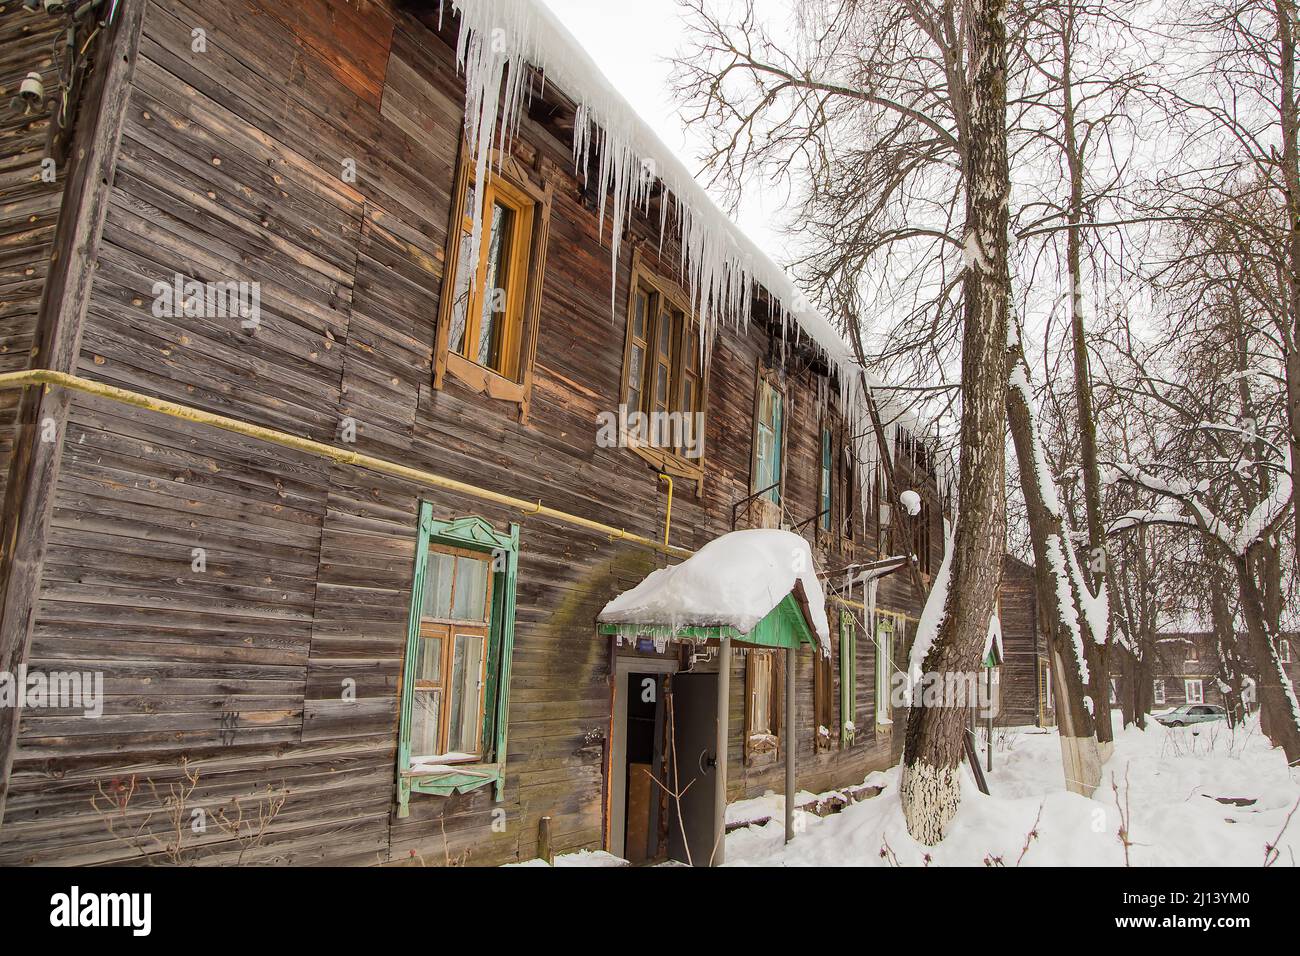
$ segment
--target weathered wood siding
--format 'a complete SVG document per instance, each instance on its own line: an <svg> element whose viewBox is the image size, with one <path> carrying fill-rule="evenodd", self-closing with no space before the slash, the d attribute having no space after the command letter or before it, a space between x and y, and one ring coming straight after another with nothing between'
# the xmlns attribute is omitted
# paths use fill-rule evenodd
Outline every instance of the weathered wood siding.
<svg viewBox="0 0 1300 956"><path fill-rule="evenodd" d="M51 18L24 10L19 2L0 5L0 123L0 372L22 371L31 367L31 351L41 296L48 273L55 226L61 205L65 169L56 169L56 182L42 180L42 164L51 127L51 106L44 104L23 116L8 110L9 100L17 95L22 80L31 70L41 73L48 104L56 103L61 87L52 51L59 24ZM0 501L4 495L14 440L20 391L0 391Z"/></svg>
<svg viewBox="0 0 1300 956"><path fill-rule="evenodd" d="M1003 582L1001 592L1001 623L1003 635L1004 660L1000 676L1001 701L995 723L1006 726L1033 726L1039 721L1038 678L1039 663L1043 650L1039 639L1038 610L1032 566L1008 555L1003 564Z"/></svg>

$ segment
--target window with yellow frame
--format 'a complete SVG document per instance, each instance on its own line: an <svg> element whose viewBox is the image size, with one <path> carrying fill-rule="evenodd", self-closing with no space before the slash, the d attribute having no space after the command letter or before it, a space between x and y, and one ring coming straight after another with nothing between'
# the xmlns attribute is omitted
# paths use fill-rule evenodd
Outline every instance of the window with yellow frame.
<svg viewBox="0 0 1300 956"><path fill-rule="evenodd" d="M441 388L448 374L479 393L519 404L521 420L526 420L535 350L551 193L549 185L538 185L514 159L495 157L483 187L476 183L469 154L462 154L453 201L453 228L449 231L435 361L435 387ZM479 203L483 214L477 256L472 252L473 213Z"/></svg>
<svg viewBox="0 0 1300 956"><path fill-rule="evenodd" d="M657 466L683 476L700 478L703 468L704 411L706 372L699 325L691 315L688 299L679 287L653 274L642 262L639 251L634 253L620 400L629 415L640 412L648 422L667 422L663 428L649 427L646 434L629 434L629 446Z"/></svg>

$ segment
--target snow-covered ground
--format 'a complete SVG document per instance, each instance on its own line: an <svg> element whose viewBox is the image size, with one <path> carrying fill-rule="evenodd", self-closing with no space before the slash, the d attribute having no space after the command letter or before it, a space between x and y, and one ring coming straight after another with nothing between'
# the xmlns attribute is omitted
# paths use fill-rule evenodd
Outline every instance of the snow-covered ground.
<svg viewBox="0 0 1300 956"><path fill-rule="evenodd" d="M967 776L962 803L949 835L938 847L923 847L907 835L898 795L899 767L867 776L865 784L885 787L882 793L824 818L798 810L796 817L797 837L788 847L783 844L783 797L775 793L729 806L728 821L771 817L771 822L734 831L727 837L727 865L792 866L1057 866L1126 865L1125 849L1118 832L1127 819L1128 863L1134 866L1224 865L1261 866L1300 797L1300 776L1289 773L1281 751L1270 748L1255 719L1233 732L1221 725L1167 729L1150 720L1148 730L1121 730L1098 792L1092 799L1067 792L1063 786L1057 733L1033 728L998 730L988 796ZM1300 810L1296 812L1278 845L1277 866L1294 866L1300 857ZM583 853L557 858L557 865L617 865L610 855ZM800 793L799 804L811 802L813 794Z"/></svg>
<svg viewBox="0 0 1300 956"><path fill-rule="evenodd" d="M1271 749L1254 721L1234 732L1221 725L1167 729L1152 721L1145 732L1130 728L1119 733L1113 758L1104 767L1102 786L1091 800L1064 790L1057 733L1030 728L999 732L987 797L967 778L962 803L949 835L937 848L922 847L907 835L898 795L899 767L867 777L866 783L885 786L883 793L826 818L800 813L803 830L788 847L783 846L783 825L778 817L764 826L735 831L727 839L727 865L957 865L1054 866L1125 865L1125 849L1119 837L1122 816L1127 819L1129 864L1136 866L1225 865L1260 866L1300 796L1300 782L1289 775L1281 751ZM1293 866L1300 857L1300 810L1278 845L1277 866ZM1221 803L1215 797L1255 801L1244 806Z"/></svg>

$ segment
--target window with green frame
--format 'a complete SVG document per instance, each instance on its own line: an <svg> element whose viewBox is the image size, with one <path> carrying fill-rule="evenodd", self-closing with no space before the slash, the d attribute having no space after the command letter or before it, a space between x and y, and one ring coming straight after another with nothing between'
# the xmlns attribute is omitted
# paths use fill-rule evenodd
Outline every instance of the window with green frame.
<svg viewBox="0 0 1300 956"><path fill-rule="evenodd" d="M824 426L821 431L821 460L819 510L819 516L818 523L821 530L830 532L833 522L832 507L833 501L832 497L833 465L832 430Z"/></svg>
<svg viewBox="0 0 1300 956"><path fill-rule="evenodd" d="M445 521L433 519L431 503L422 502L406 652L402 672L398 772L399 816L407 816L411 792L446 795L494 784L497 801L503 794L510 665L513 644L518 553L518 524L502 534L477 515Z"/></svg>
<svg viewBox="0 0 1300 956"><path fill-rule="evenodd" d="M852 612L841 608L840 625L840 668L841 742L842 746L848 746L853 743L856 731L856 630Z"/></svg>
<svg viewBox="0 0 1300 956"><path fill-rule="evenodd" d="M876 723L880 725L892 725L892 711L891 692L894 673L902 673L895 657L906 658L906 617L898 612L875 609L875 632L874 636L876 659L875 687L876 691Z"/></svg>
<svg viewBox="0 0 1300 956"><path fill-rule="evenodd" d="M781 500L782 460L783 393L765 378L760 377L758 403L755 425L753 478L751 492L778 505Z"/></svg>

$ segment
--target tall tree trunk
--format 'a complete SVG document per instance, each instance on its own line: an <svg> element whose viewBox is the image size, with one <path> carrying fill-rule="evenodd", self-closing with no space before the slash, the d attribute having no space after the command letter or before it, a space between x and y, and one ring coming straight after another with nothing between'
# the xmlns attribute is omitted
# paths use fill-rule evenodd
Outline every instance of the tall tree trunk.
<svg viewBox="0 0 1300 956"><path fill-rule="evenodd" d="M964 278L961 445L958 509L944 619L922 665L926 673L951 674L977 672L1000 585L1005 543L1005 434L1006 343L1010 292L1008 257L1008 203L1010 191L1006 127L1006 45L1005 0L969 0L966 17L970 68L970 96L965 151L967 269ZM906 733L901 793L908 830L917 841L932 845L941 840L958 807L967 710L955 701L945 701L945 706L911 708Z"/></svg>
<svg viewBox="0 0 1300 956"><path fill-rule="evenodd" d="M1282 158L1287 216L1286 231L1287 237L1286 301L1289 308L1289 321L1283 323L1285 366L1284 371L1292 467L1300 467L1300 333L1300 113L1296 98L1296 13L1293 0L1275 0L1275 10L1278 23L1280 98L1279 110L1282 142ZM1300 575L1300 507L1293 508L1293 525L1295 536L1295 571Z"/></svg>
<svg viewBox="0 0 1300 956"><path fill-rule="evenodd" d="M1153 655L1146 647L1141 647L1136 656L1136 670L1135 707L1136 711L1135 724L1140 729L1145 730L1147 723L1146 719L1153 705L1153 684L1154 680Z"/></svg>
<svg viewBox="0 0 1300 956"><path fill-rule="evenodd" d="M1027 367L1018 341L1009 350L1012 375L1006 394L1008 419L1014 444L1035 558L1036 592L1046 620L1052 624L1053 671L1057 689L1056 708L1066 785L1069 790L1090 797L1100 782L1102 758L1095 737L1093 713L1087 706L1090 667L1086 655L1086 644L1092 640L1079 590L1082 580L1068 573L1068 562L1074 560L1060 502L1047 467L1029 391Z"/></svg>
<svg viewBox="0 0 1300 956"><path fill-rule="evenodd" d="M1105 600L1107 595L1105 530L1101 512L1101 489L1089 359L1085 331L1082 258L1082 226L1085 220L1084 185L1084 154L1077 135L1072 58L1075 4L1069 3L1063 31L1062 58L1063 124L1070 189L1067 218L1071 228L1066 230L1067 260L1078 439L1083 478L1088 545L1087 582L1093 596ZM1103 757L1113 741L1110 705L1110 680L1106 655L1109 625L1106 633L1085 645L1091 680L1089 695L1095 703L1094 721L1096 737L1103 746Z"/></svg>
<svg viewBox="0 0 1300 956"><path fill-rule="evenodd" d="M1260 593L1246 557L1237 555L1234 564L1242 597L1242 610L1247 626L1248 647L1258 675L1257 693L1261 709L1261 727L1275 746L1282 748L1289 766L1300 767L1300 709L1277 651L1276 633L1272 630L1266 618Z"/></svg>
<svg viewBox="0 0 1300 956"><path fill-rule="evenodd" d="M1215 568L1209 583L1211 616L1214 631L1215 645L1218 662L1218 679L1222 686L1230 726L1236 727L1245 717L1242 695L1244 677L1241 657L1225 583Z"/></svg>

